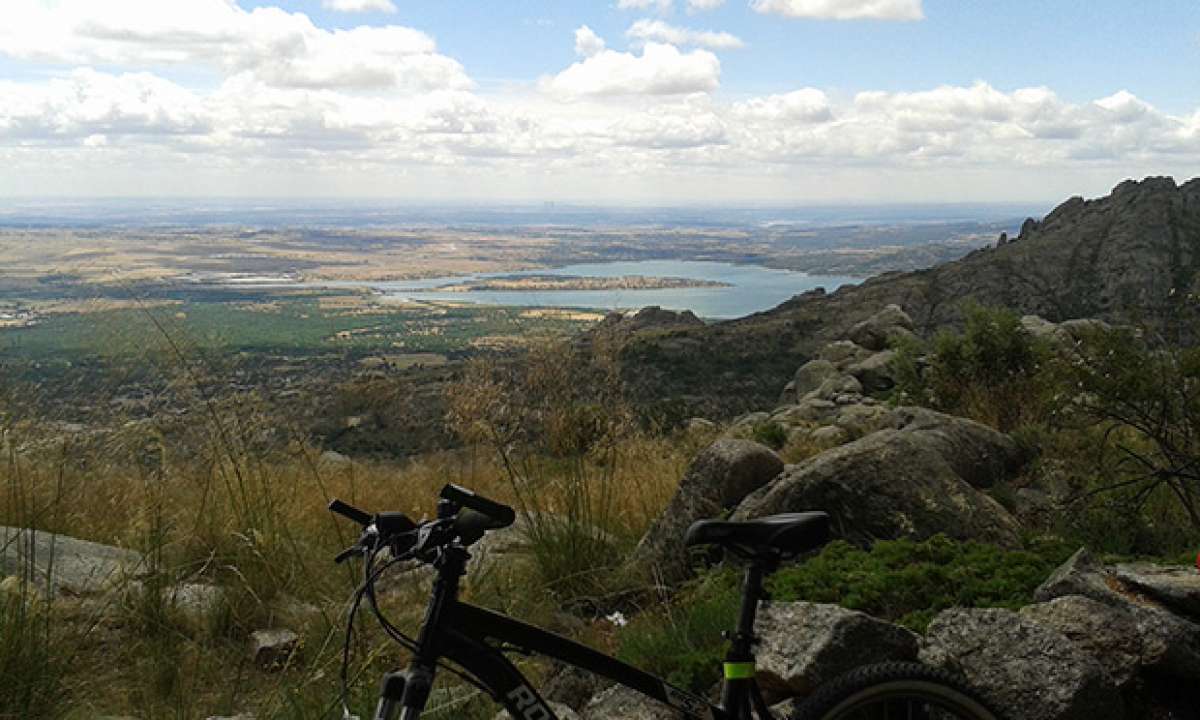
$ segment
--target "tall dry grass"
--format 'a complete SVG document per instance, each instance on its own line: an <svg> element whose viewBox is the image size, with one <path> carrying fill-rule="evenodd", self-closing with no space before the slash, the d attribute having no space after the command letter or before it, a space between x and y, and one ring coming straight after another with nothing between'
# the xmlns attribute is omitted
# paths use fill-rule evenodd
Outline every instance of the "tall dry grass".
<svg viewBox="0 0 1200 720"><path fill-rule="evenodd" d="M256 394L229 396L219 393L219 378L182 343L168 342L155 361L176 363L164 370L172 394L190 400L178 412L144 419L113 417L102 432L69 435L36 414L36 400L0 404L5 460L0 466L0 522L138 550L147 559L134 578L100 597L43 600L36 569L27 567L22 583L8 582L0 623L0 670L6 670L0 696L22 700L0 705L0 717L92 717L103 714L185 718L250 711L259 717L322 718L335 716L343 605L356 579L354 569L333 567L332 556L355 540L355 530L324 510L334 496L369 510L401 510L417 518L431 514L441 485L454 481L522 510L522 552L499 577L473 578L472 596L599 645L607 641L584 616L571 619L562 610L600 609L616 591L613 569L670 497L691 448L638 428L610 369L583 369L564 346L540 348L522 365L470 364L451 401L454 422L468 446L404 461L331 457L272 409L272 397ZM247 637L253 630L285 625L302 633L304 650L282 673L263 673L247 659ZM371 635L357 641L355 708L367 715L379 672L404 663L404 654ZM392 595L389 609L410 626L420 619L423 588L414 582L408 592ZM219 599L198 611L185 601L193 586L220 587ZM23 394L9 382L0 397ZM468 717L458 705L446 717Z"/></svg>

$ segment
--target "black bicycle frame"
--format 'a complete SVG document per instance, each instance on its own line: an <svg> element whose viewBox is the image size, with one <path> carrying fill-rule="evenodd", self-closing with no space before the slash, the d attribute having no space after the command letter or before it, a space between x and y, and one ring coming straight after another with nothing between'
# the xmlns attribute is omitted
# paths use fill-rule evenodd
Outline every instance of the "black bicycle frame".
<svg viewBox="0 0 1200 720"><path fill-rule="evenodd" d="M487 687L515 720L560 720L525 677L503 653L509 651L541 655L558 660L616 682L676 710L689 720L749 720L752 706L763 718L770 718L751 672L729 674L730 665L753 668L752 631L754 613L761 591L762 570L752 569L748 575L742 615L726 665L726 679L720 707L650 674L576 642L512 618L458 600L458 586L467 554L459 550L461 556L453 552L439 569L413 661L405 673L390 674L384 680L377 720L391 720L399 710L401 720L416 720L429 697L437 662L444 659L456 663Z"/></svg>

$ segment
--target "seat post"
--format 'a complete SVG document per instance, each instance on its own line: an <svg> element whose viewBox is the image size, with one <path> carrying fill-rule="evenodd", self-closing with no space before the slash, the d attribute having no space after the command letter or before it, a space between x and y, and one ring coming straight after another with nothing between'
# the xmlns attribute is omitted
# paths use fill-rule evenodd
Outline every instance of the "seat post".
<svg viewBox="0 0 1200 720"><path fill-rule="evenodd" d="M754 677L754 646L757 640L754 634L754 626L759 602L766 596L763 586L764 577L771 571L762 560L754 560L745 572L739 618L737 628L729 637L731 644L726 656L724 670L725 680L722 691L722 705L727 711L738 712L734 710L748 699L749 680Z"/></svg>

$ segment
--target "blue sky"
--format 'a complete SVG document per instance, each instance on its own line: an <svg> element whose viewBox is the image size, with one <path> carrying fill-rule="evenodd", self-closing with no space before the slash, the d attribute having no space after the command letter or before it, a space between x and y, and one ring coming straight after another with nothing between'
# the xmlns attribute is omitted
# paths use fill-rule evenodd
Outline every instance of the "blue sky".
<svg viewBox="0 0 1200 720"><path fill-rule="evenodd" d="M748 47L722 56L722 91L730 95L778 92L806 85L850 91L873 89L901 91L938 84L964 85L982 79L1001 89L1046 84L1071 101L1087 101L1125 88L1165 111L1190 112L1200 106L1200 4L1192 0L1005 0L924 0L925 20L913 22L790 20L752 12L745 2L729 2L711 11L690 13L678 7L667 13L621 10L612 2L507 0L499 4L471 0L396 0L397 12L337 13L312 2L242 3L246 7L277 5L307 13L322 26L350 28L363 23L398 23L430 31L442 51L460 60L480 81L523 82L574 60L572 32L584 23L617 46L633 19L652 16L680 25L731 32L746 41Z"/></svg>
<svg viewBox="0 0 1200 720"><path fill-rule="evenodd" d="M425 197L431 200L590 199L609 202L970 201L1046 200L1067 192L1100 193L1127 175L1198 173L1200 154L1200 4L1194 0L994 2L919 0L618 0L607 3L517 0L494 4L459 0L120 0L7 0L0 12L0 162L0 192L67 194L239 193ZM46 167L71 168L67 184Z"/></svg>

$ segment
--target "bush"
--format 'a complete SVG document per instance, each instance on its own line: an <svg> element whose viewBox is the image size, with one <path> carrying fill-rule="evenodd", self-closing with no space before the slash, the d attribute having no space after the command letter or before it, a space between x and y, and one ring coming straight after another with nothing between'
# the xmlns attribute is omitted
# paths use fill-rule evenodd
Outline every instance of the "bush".
<svg viewBox="0 0 1200 720"><path fill-rule="evenodd" d="M879 542L869 550L861 550L839 540L803 565L778 572L771 580L772 591L777 599L833 603L902 624L916 631L922 631L936 612L951 607L998 607L1017 608L1030 602L1033 590L1070 555L1071 546L1045 541L1028 550L1008 550L987 544L954 541L940 535L924 541L899 540Z"/></svg>
<svg viewBox="0 0 1200 720"><path fill-rule="evenodd" d="M928 349L911 342L899 345L893 367L897 380L896 401L913 402L981 421L1008 432L1021 425L1042 420L1051 406L1052 382L1043 369L1051 356L1050 347L1024 330L1017 315L1007 310L970 305L966 309L965 327L962 334L945 331L939 334Z"/></svg>
<svg viewBox="0 0 1200 720"><path fill-rule="evenodd" d="M751 433L751 438L755 441L767 446L775 450L782 449L787 442L787 431L780 423L769 421L755 425Z"/></svg>

